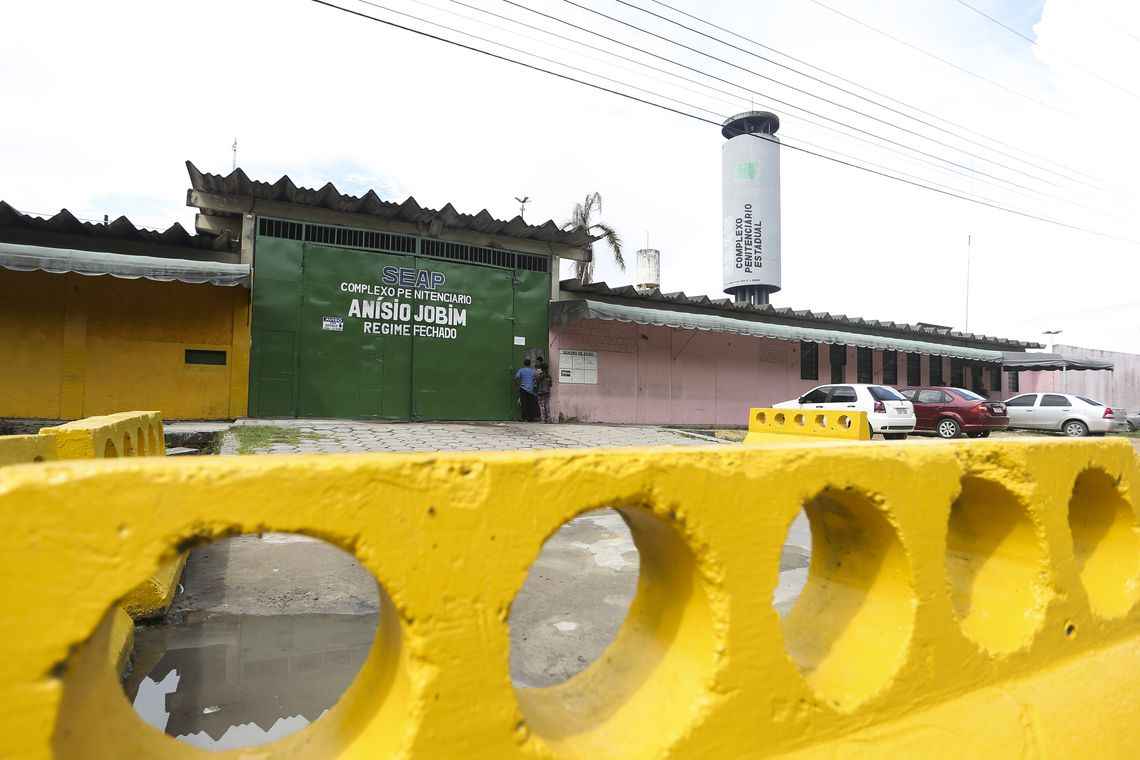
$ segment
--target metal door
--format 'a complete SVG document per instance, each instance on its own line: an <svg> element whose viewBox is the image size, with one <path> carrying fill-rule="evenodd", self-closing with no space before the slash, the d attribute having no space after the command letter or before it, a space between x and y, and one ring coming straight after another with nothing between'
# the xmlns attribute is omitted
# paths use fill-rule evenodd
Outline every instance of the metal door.
<svg viewBox="0 0 1140 760"><path fill-rule="evenodd" d="M438 288L427 292L422 289L413 307L413 417L420 419L457 419L480 420L510 419L514 417L514 395L512 381L514 294L513 272L507 270L450 263L432 259L417 258L417 269L437 276Z"/></svg>
<svg viewBox="0 0 1140 760"><path fill-rule="evenodd" d="M298 374L297 415L302 417L407 418L410 410L411 335L401 334L402 327L396 321L381 319L381 305L394 299L381 295L383 267L407 265L408 257L305 243Z"/></svg>

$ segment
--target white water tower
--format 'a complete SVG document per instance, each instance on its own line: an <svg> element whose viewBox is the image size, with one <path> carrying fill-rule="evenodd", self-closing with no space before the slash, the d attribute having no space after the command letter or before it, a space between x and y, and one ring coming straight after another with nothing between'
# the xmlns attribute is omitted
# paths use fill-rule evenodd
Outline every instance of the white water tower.
<svg viewBox="0 0 1140 760"><path fill-rule="evenodd" d="M650 291L658 288L660 284L660 250L645 248L637 251L636 262L636 278L634 287L639 291Z"/></svg>
<svg viewBox="0 0 1140 760"><path fill-rule="evenodd" d="M771 293L781 290L780 233L780 143L775 134L779 127L779 119L773 112L749 111L729 118L723 125L722 134L727 140L722 147L723 289L738 302L767 304Z"/></svg>

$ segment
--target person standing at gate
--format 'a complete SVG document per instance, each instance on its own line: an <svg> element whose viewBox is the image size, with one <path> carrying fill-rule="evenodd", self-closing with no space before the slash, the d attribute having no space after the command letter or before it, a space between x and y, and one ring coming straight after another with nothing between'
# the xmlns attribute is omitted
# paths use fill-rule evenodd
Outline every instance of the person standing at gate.
<svg viewBox="0 0 1140 760"><path fill-rule="evenodd" d="M552 382L549 366L540 355L537 359L535 387L540 421L546 423L551 423L550 408L550 401Z"/></svg>
<svg viewBox="0 0 1140 760"><path fill-rule="evenodd" d="M535 370L531 366L531 359L524 359L523 366L516 371L514 378L518 383L522 418L525 421L534 421L537 417L538 407L535 392Z"/></svg>

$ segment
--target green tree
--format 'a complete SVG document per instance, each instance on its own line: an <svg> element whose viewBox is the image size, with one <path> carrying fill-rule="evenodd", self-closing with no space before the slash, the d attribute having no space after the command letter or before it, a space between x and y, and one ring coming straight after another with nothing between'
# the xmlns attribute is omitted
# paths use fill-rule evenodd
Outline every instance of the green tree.
<svg viewBox="0 0 1140 760"><path fill-rule="evenodd" d="M577 231L585 233L589 238L582 246L583 251L589 255L589 261L575 261L575 276L583 285L592 282L594 273L593 244L599 240L605 240L612 253L613 259L621 271L626 269L622 251L622 241L615 229L600 221L595 221L595 214L600 215L602 208L602 199L599 193L595 192L586 196L584 201L575 205L571 218L562 228L566 231Z"/></svg>

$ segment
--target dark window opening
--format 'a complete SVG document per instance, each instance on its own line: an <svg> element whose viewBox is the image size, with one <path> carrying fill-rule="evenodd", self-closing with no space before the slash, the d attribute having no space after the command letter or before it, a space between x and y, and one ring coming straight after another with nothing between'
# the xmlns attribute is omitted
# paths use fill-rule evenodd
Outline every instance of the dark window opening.
<svg viewBox="0 0 1140 760"><path fill-rule="evenodd" d="M831 383L837 383L846 382L846 369L847 349L847 345L836 345L834 344L829 346L829 358L831 377Z"/></svg>
<svg viewBox="0 0 1140 760"><path fill-rule="evenodd" d="M227 360L226 351L212 350L186 349L184 357L185 364L225 366Z"/></svg>
<svg viewBox="0 0 1140 760"><path fill-rule="evenodd" d="M886 385L898 385L898 353L895 351L884 351L883 355L882 383Z"/></svg>
<svg viewBox="0 0 1140 760"><path fill-rule="evenodd" d="M1011 393L1017 393L1020 391L1019 372L1009 372L1009 389Z"/></svg>
<svg viewBox="0 0 1140 760"><path fill-rule="evenodd" d="M916 386L922 385L921 354L907 354L907 385Z"/></svg>
<svg viewBox="0 0 1140 760"><path fill-rule="evenodd" d="M819 370L819 347L818 343L800 342L800 371L802 380L818 380Z"/></svg>
<svg viewBox="0 0 1140 760"><path fill-rule="evenodd" d="M944 385L944 377L943 373L944 365L944 359L940 356L929 356L929 384L933 386L940 386Z"/></svg>
<svg viewBox="0 0 1140 760"><path fill-rule="evenodd" d="M996 394L1001 394L1002 390L1002 373L1000 365L990 367L991 384L993 388L989 389Z"/></svg>
<svg viewBox="0 0 1140 760"><path fill-rule="evenodd" d="M873 355L871 349L861 347L857 349L857 378L856 382L862 384L869 384L873 382Z"/></svg>
<svg viewBox="0 0 1140 760"><path fill-rule="evenodd" d="M950 385L954 387L965 387L964 372L964 362L960 359L952 358L950 364L951 368L950 375Z"/></svg>
<svg viewBox="0 0 1140 760"><path fill-rule="evenodd" d="M971 389L980 393L985 393L983 373L983 366L976 364L971 366Z"/></svg>

